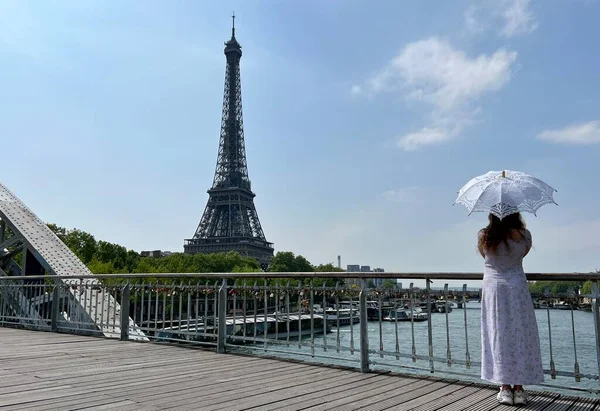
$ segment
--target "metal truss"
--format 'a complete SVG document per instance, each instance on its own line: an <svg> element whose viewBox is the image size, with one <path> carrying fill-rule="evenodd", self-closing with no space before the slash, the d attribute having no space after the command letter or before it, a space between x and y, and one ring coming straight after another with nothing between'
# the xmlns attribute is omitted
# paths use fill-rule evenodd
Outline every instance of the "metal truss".
<svg viewBox="0 0 600 411"><path fill-rule="evenodd" d="M22 323L38 322L40 326L44 326L38 311L46 304L58 304L62 307L77 306L76 310L62 312L64 321L84 322L88 324L100 324L100 318L107 317L120 310L120 304L109 295L106 304L101 308L92 306L89 302L98 298L98 292L91 287L84 290L77 286L82 280L69 281L64 279L52 280L52 276L84 276L92 274L82 261L55 235L53 231L4 185L0 182L0 278L14 276L33 276L48 275L48 281L36 279L24 281L20 284L0 282L0 287L3 309L10 313ZM61 296L61 301L54 301L51 293L40 295L32 295L26 291L34 285L46 283L62 287L69 291ZM108 329L98 326L88 331L100 332L109 337L120 336L120 330ZM135 338L146 339L132 320L129 324ZM91 277L86 283L93 284L99 280Z"/></svg>

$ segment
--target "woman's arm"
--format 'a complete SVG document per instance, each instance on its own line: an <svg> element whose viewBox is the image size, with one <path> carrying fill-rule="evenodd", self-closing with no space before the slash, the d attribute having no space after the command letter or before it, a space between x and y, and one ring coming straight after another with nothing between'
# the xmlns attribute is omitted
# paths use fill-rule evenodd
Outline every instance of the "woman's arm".
<svg viewBox="0 0 600 411"><path fill-rule="evenodd" d="M478 250L482 257L485 259L484 246L484 241L483 237L484 235L483 230L480 230L478 233Z"/></svg>
<svg viewBox="0 0 600 411"><path fill-rule="evenodd" d="M526 228L524 235L525 240L526 244L526 248L525 252L524 257L528 254L532 246L532 237L530 232Z"/></svg>

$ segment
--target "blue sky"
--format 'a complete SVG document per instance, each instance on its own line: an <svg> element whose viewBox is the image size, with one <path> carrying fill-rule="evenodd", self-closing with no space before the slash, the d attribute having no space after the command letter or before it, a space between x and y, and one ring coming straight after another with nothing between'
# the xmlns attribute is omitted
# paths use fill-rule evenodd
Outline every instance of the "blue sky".
<svg viewBox="0 0 600 411"><path fill-rule="evenodd" d="M536 245L526 261L526 270L534 272L589 271L600 267L599 169L600 143L600 55L598 51L600 1L584 0L376 1L337 0L281 1L58 1L36 2L3 0L0 4L0 130L4 156L1 180L45 221L89 231L96 237L137 249L183 250L183 239L192 236L205 206L216 163L225 66L222 43L230 37L231 11L236 11L236 33L244 52L241 63L246 147L256 206L267 237L278 250L291 250L316 263L336 262L339 253L343 264L364 264L392 271L481 271L482 262L475 249L476 231L485 224L485 214L468 216L463 206L452 206L457 190L471 177L491 170L512 169L534 174L556 188L558 206L545 206L536 217L525 215Z"/></svg>

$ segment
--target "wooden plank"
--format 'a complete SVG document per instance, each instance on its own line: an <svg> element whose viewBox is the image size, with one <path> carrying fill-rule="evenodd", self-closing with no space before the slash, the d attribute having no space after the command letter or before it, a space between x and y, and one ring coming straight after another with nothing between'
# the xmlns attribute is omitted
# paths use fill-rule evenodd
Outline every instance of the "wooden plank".
<svg viewBox="0 0 600 411"><path fill-rule="evenodd" d="M391 379L387 376L374 374L357 374L362 377L352 382L337 381L337 379L330 384L315 387L314 391L309 394L301 395L294 397L290 397L278 401L266 403L260 406L251 408L254 411L279 410L294 411L317 405L344 397L350 393L354 393L360 390L369 390L378 386L396 386L411 383L413 379L401 379L398 381Z"/></svg>
<svg viewBox="0 0 600 411"><path fill-rule="evenodd" d="M96 410L94 411L103 410L111 410L118 409L120 410L128 406L134 405L138 407L142 404L140 404L130 400L121 401L109 400L105 400L110 402L104 404L98 405L91 405L86 402L84 408L78 408L78 410Z"/></svg>
<svg viewBox="0 0 600 411"><path fill-rule="evenodd" d="M174 390L183 383L190 379L201 383L206 380L199 377L199 370L197 370L188 375L176 373L169 375L164 375L159 372L152 374L153 381L149 381L144 378L131 378L127 383L125 388L121 382L116 382L108 381L103 384L98 384L90 381L86 392L89 397L92 393L101 392L111 395L114 399L114 394L124 392L128 389L132 392L138 393L145 389L156 392L158 383L161 389L165 389L172 385ZM40 405L47 404L53 404L64 403L62 398L58 400L51 399L45 400L41 400ZM214 369L202 369L201 373L207 376L214 374ZM228 372L238 373L239 367ZM251 368L241 370L250 372ZM57 409L53 406L48 409ZM67 404L71 400L67 398ZM285 364L278 364L284 367ZM75 379L73 381L77 382L79 380ZM29 409L28 406L23 409Z"/></svg>
<svg viewBox="0 0 600 411"><path fill-rule="evenodd" d="M28 391L26 392L21 392L6 394L0 396L0 407L32 402L43 399L54 398L58 398L67 395L74 395L85 394L86 390L67 385L62 385L51 388L46 388Z"/></svg>
<svg viewBox="0 0 600 411"><path fill-rule="evenodd" d="M9 373L7 371L0 369L0 374L3 375L0 379L0 386L7 387L13 385L18 385L28 383L32 383L40 381L40 380L30 375L24 375Z"/></svg>
<svg viewBox="0 0 600 411"><path fill-rule="evenodd" d="M9 408L12 410L43 411L51 411L55 410L68 411L72 411L86 409L90 407L103 406L113 404L118 401L105 393L99 398L89 398L87 395L83 401L80 396L72 396L25 403L18 406ZM137 404L139 407L144 405Z"/></svg>
<svg viewBox="0 0 600 411"><path fill-rule="evenodd" d="M481 391L481 387L473 386L466 386L461 389L453 392L440 398L434 399L432 401L428 401L418 405L411 409L411 411L434 411L439 409L447 405L452 404L466 397Z"/></svg>
<svg viewBox="0 0 600 411"><path fill-rule="evenodd" d="M459 410L482 411L506 411L516 408L498 404L496 398L497 389L478 384L460 383L454 384L452 380L359 373L347 370L250 356L224 355L197 348L163 344L139 343L73 335L0 328L1 353L0 358L0 405L17 410L74 410L79 409L102 410L148 410L171 409L234 410L251 409L255 411L278 410L294 411L303 409L316 410L356 409L418 411ZM600 411L597 398L568 397L546 392L531 392L527 411Z"/></svg>
<svg viewBox="0 0 600 411"><path fill-rule="evenodd" d="M177 375L179 374L163 375L157 373L156 377L158 377L157 384L149 384L145 381L141 381L134 379L129 382L126 387L122 387L122 384L117 384L109 388L90 385L88 395L100 392L115 400L120 399L139 400L139 402L148 402L153 405L155 401L149 401L147 393L154 393L158 392L162 397L171 400L177 395L177 391L186 389L186 384L190 381L199 386L208 385L205 379L199 378L195 375ZM72 398L64 399L43 401L35 403L37 409L45 409L50 410L59 408L62 409L78 409L72 408ZM202 370L202 373L209 376L214 373L214 369ZM243 377L253 370L250 369L242 369ZM239 371L233 368L229 373L239 375ZM289 364L285 372L294 373L295 369L290 369ZM30 409L27 406L22 409ZM196 395L196 402L199 397Z"/></svg>
<svg viewBox="0 0 600 411"><path fill-rule="evenodd" d="M191 374L184 376L176 376L179 378L176 382L173 375L166 375L157 374L158 380L139 384L139 380L135 380L136 385L128 384L124 386L120 385L117 390L97 390L97 387L90 387L90 392L86 397L86 401L98 402L102 403L106 396L110 395L111 400L117 400L130 399L135 396L139 396L141 401L148 403L153 404L156 397L172 399L177 396L181 395L180 392L186 390L186 383L190 381L194 382L200 387L205 387L214 384L221 384L217 379L212 379L208 382L199 375ZM73 408L73 397L52 400L41 402L36 402L36 409L45 410L54 410L58 408L62 410L77 409L77 407ZM247 375L240 375L236 371L232 371L237 374L237 378L242 379L247 378ZM267 368L263 373L272 375L274 370ZM165 386L166 381L173 383L173 388ZM193 391L193 396L197 401L200 395ZM211 373L215 370L204 370L202 371ZM28 405L21 408L28 410L30 406ZM286 364L279 364L284 368ZM291 364L287 364L289 370ZM144 389L140 389L140 384ZM236 386L231 386L233 390Z"/></svg>
<svg viewBox="0 0 600 411"><path fill-rule="evenodd" d="M242 386L244 383L238 383L234 386L224 383L214 376L214 372L210 370L203 370L202 373L197 372L195 375L182 377L175 375L171 375L167 378L164 377L160 382L160 390L155 386L144 386L132 391L126 395L128 399L146 399L150 396L156 395L162 397L170 398L174 395L180 395L181 392L194 388L194 393L196 393L196 397L201 395L202 391L214 392L218 390L220 386L225 387L229 386L233 388ZM219 372L220 377L231 377L236 376L241 380L254 381L247 376L253 375L256 370L252 368L236 368L225 372ZM269 381L269 379L277 380L279 378L283 378L287 375L294 375L298 374L299 369L295 368L282 368L274 370L267 370L263 373L266 377L265 381ZM312 371L306 371L299 374L310 377Z"/></svg>
<svg viewBox="0 0 600 411"><path fill-rule="evenodd" d="M394 392L398 393L400 391L405 392L409 392L415 389L429 385L433 383L432 381L415 379L407 384L400 386L389 387L388 385L379 386L367 391L360 390L356 393L350 393L342 398L332 401L328 401L316 406L305 408L311 410L311 411L341 409L356 409L355 404L362 403L366 403L363 405L368 405L375 404L388 398ZM349 406L350 403L352 407Z"/></svg>
<svg viewBox="0 0 600 411"><path fill-rule="evenodd" d="M13 393L17 393L27 391L31 391L44 388L52 388L58 385L58 384L54 382L44 381L38 381L36 382L29 382L21 384L16 385L4 386L0 386L0 396Z"/></svg>
<svg viewBox="0 0 600 411"><path fill-rule="evenodd" d="M328 371L340 371L322 369L307 376L306 373L296 373L281 377L277 376L257 386L251 393L245 392L240 392L225 385L209 388L208 392L214 392L220 388L222 394L209 399L200 394L194 399L189 399L187 403L197 404L199 399L201 399L202 409L204 411L219 409L223 408L223 404L228 404L224 407L229 410L236 406L247 403L253 395L260 395L284 389L290 389L297 386L319 381L327 381L335 378L337 373ZM162 399L156 400L152 403L159 405L172 406L173 402L172 398L167 397ZM184 402L178 401L179 406L184 406ZM201 388L197 391L203 392Z"/></svg>
<svg viewBox="0 0 600 411"><path fill-rule="evenodd" d="M207 385L206 379L202 378L202 375L209 377L214 373L214 369L207 369L203 370L197 370L189 374L185 374L173 373L169 375L160 374L160 372L153 374L153 381L149 381L145 379L137 378L130 379L124 388L122 383L108 381L103 384L95 384L92 380L87 388L87 395L100 392L114 399L132 399L131 396L139 396L142 400L146 399L145 392L154 392L158 391L162 392L164 396L171 397L179 389L184 389L185 383L191 380L201 385ZM68 406L72 400L62 398L57 400L51 399L36 403L36 406L49 405L48 409L56 409L58 405L64 406ZM228 371L231 373L239 374L239 368ZM251 368L240 370L243 372L252 372ZM127 393L126 397L122 397L124 393ZM294 372L293 369L288 372ZM26 407L23 409L30 409Z"/></svg>
<svg viewBox="0 0 600 411"><path fill-rule="evenodd" d="M433 392L429 393L425 395L421 395L417 397L407 401L397 404L385 409L387 410L404 411L408 411L418 407L418 406L437 400L435 399L443 398L458 392L467 387L469 385L453 384L449 384Z"/></svg>
<svg viewBox="0 0 600 411"><path fill-rule="evenodd" d="M204 397L202 397L202 409L211 410L226 410L230 411L250 409L256 407L269 403L277 402L291 398L296 398L313 393L321 387L326 386L331 386L336 384L345 385L347 381L337 375L332 376L326 374L311 378L309 381L302 379L293 386L289 380L285 381L284 385L273 385L268 391L262 390L249 393L240 401L235 398L225 402L216 403L212 405L208 405ZM356 375L349 375L350 381L358 379L363 381L367 380L366 376ZM182 405L189 405L189 403L179 403L171 405L166 409L176 409ZM286 405L279 409L288 409ZM234 394L238 396L237 389Z"/></svg>
<svg viewBox="0 0 600 411"><path fill-rule="evenodd" d="M568 397L559 397L547 407L543 409L545 410L543 411L565 411L570 409L576 401L576 398Z"/></svg>
<svg viewBox="0 0 600 411"><path fill-rule="evenodd" d="M347 409L357 410L367 406L369 410L376 411L384 410L412 400L435 392L448 386L449 382L433 382L433 383L421 386L412 390L405 392L396 389L391 392L389 398L376 401L370 404L370 398L351 404L353 406Z"/></svg>
<svg viewBox="0 0 600 411"><path fill-rule="evenodd" d="M446 405L436 410L443 411L461 411L466 409L473 404L478 404L487 401L491 398L496 399L496 391L481 387L479 391L473 393L455 402Z"/></svg>
<svg viewBox="0 0 600 411"><path fill-rule="evenodd" d="M600 408L599 403L600 405L600 399L594 398L579 398L575 404L568 411L591 411L596 410Z"/></svg>
<svg viewBox="0 0 600 411"><path fill-rule="evenodd" d="M176 397L170 400L167 398L158 398L154 400L156 404L163 404L168 408L175 408L185 406L191 403L197 402L198 398L202 399L203 404L213 400L222 400L233 393L244 395L248 398L261 393L264 386L277 384L288 377L277 374L267 374L263 376L252 374L252 378L241 379L232 383L221 383L208 387L201 386L193 388L184 392L180 392ZM328 377L344 382L356 377L356 375L334 375ZM307 377L312 379L313 377Z"/></svg>
<svg viewBox="0 0 600 411"><path fill-rule="evenodd" d="M527 410L536 411L540 411L544 410L561 395L555 393L543 392L530 392L529 395L528 402L526 406Z"/></svg>
<svg viewBox="0 0 600 411"><path fill-rule="evenodd" d="M66 372L64 371L61 372L53 370L34 372L35 376L39 378L51 380L62 380L66 378L81 377L85 375L98 377L102 375L107 375L130 371L142 372L144 370L153 370L165 368L168 369L181 367L185 364L192 366L203 367L210 367L218 365L226 368L231 364L238 364L239 360L227 358L223 358L218 361L207 361L199 363L189 361L178 361L174 364L161 362L157 364L144 364L143 359L141 363L130 363L120 366L121 365L103 367L101 366L97 367L95 366L83 367Z"/></svg>

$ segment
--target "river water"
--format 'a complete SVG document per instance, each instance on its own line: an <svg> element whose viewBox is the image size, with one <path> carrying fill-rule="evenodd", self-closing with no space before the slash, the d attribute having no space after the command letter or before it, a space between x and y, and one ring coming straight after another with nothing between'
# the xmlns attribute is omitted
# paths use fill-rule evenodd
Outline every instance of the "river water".
<svg viewBox="0 0 600 411"><path fill-rule="evenodd" d="M575 372L575 355L571 314L574 318L577 360L581 374L598 375L598 365L595 346L595 334L593 322L593 314L590 312L549 309L551 323L553 360L557 371ZM467 317L468 346L471 361L480 361L480 304L469 302L467 310L453 308L448 317L451 357L456 360L465 360L466 354L464 315L466 311ZM334 327L333 332L326 334L327 352L317 346L312 357L311 348L305 345L299 350L297 341L289 346L277 345L268 348L278 351L274 355L330 364L358 366L361 355L356 351L352 353L342 350L338 353L335 349L339 331ZM369 354L373 369L425 375L431 375L429 360L419 360L415 362L410 358L396 359L395 355L380 356L380 331L378 322L368 322L369 338L369 349L377 352ZM546 374L544 386L530 386L531 389L548 390L549 385L555 391L564 392L563 388L573 388L579 390L600 390L600 381L583 378L577 383L574 377L557 376L555 380ZM470 369L461 364L454 364L450 367L444 362L434 362L436 376L466 380L479 381L480 366L472 365ZM431 315L434 356L446 360L447 350L446 314L436 313ZM550 350L547 309L536 309L536 315L538 324L544 369L550 370ZM416 355L428 356L428 328L427 321L414 323ZM410 355L412 351L411 322L397 322L400 353ZM353 337L355 350L360 348L359 324L339 328L340 347L350 347ZM382 336L383 350L394 353L396 348L395 322L382 322ZM324 345L324 335L317 335L315 339L315 345ZM262 345L253 347L255 354L264 353ZM310 344L310 340L303 339L304 344Z"/></svg>

